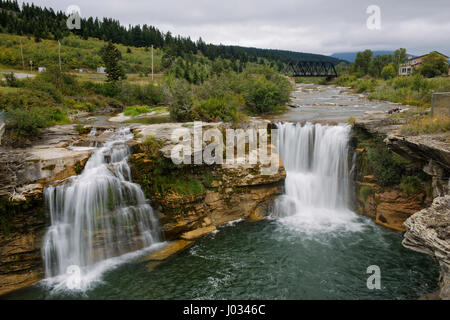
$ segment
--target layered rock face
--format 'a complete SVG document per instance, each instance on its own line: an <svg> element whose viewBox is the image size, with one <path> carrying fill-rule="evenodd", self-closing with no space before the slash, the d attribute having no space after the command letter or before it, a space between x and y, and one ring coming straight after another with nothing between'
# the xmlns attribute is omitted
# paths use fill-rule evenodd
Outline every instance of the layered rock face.
<svg viewBox="0 0 450 320"><path fill-rule="evenodd" d="M360 212L373 216L379 224L399 230L406 231L404 238L403 245L410 249L433 256L440 264L440 288L439 297L446 300L450 299L450 194L450 142L448 133L433 134L414 136L403 136L400 131L401 125L393 124L387 113L381 112L367 113L365 117L356 122L356 127L364 129L375 137L380 137L389 148L398 154L410 160L416 167L421 169L431 177L431 191L428 197L435 199L428 208L428 198L424 200L424 194L417 194L412 196L402 195L398 191L379 187L371 181L360 179L360 187L365 185L375 191L366 195L366 201L359 201ZM430 298L435 298L434 294L430 294ZM427 208L420 210L423 205Z"/></svg>
<svg viewBox="0 0 450 320"><path fill-rule="evenodd" d="M242 218L261 219L266 216L268 207L275 196L281 194L286 174L281 162L274 174L262 175L260 164L209 165L205 164L172 166L171 151L175 144L171 138L171 134L174 130L182 128L182 124L171 124L171 126L153 125L135 127L136 131L142 144L149 136L160 142L161 160L151 159L138 145L135 154L131 157L132 169L135 181L139 182L154 206L159 212L165 235L168 240L176 239L182 234L197 229L212 226L219 226L228 222ZM182 177L183 181L168 181L165 192L159 192L155 187L161 179L154 166L164 167L169 166L166 172L175 178ZM269 121L260 120L242 124L241 128L261 129L266 130L270 125ZM177 190L173 184L185 183L189 185L199 185L198 190L192 191ZM228 127L224 124L204 124L203 130L214 128L222 131ZM198 150L193 150L192 154L204 152L206 146L205 142ZM159 165L154 163L159 160Z"/></svg>
<svg viewBox="0 0 450 320"><path fill-rule="evenodd" d="M430 180L424 181L415 178L414 182L419 181L413 190L403 190L400 178L396 178L395 184L387 186L385 181L380 181L374 174L374 170L373 166L368 159L368 153L372 150L379 148L379 146L373 146L368 149L356 149L355 158L355 170L354 170L356 185L356 210L361 214L367 215L375 220L377 224L398 231L405 231L403 224L406 219L415 213L427 207L431 202L432 196L431 191L426 189L431 185ZM403 177L420 176L421 168L414 166L410 168L401 168ZM381 146L387 152L386 146ZM396 168L393 170L400 170L400 168ZM390 169L386 168L387 172Z"/></svg>
<svg viewBox="0 0 450 320"><path fill-rule="evenodd" d="M43 185L52 181L59 180L75 175L88 159L92 152L88 150L82 151L69 150L65 147L71 142L78 137L78 132L74 130L74 125L62 125L47 129L40 139L31 147L24 149L0 148L0 196L6 196L12 200L24 201L34 194L38 194L42 193Z"/></svg>
<svg viewBox="0 0 450 320"><path fill-rule="evenodd" d="M441 299L450 300L450 195L439 197L434 200L432 206L417 213L410 217L404 224L406 231L403 242L404 246L415 251L427 254L435 258L439 261L440 269L440 291L439 295Z"/></svg>
<svg viewBox="0 0 450 320"><path fill-rule="evenodd" d="M0 295L34 283L43 278L43 271L41 255L41 248L42 238L49 223L49 217L44 208L43 189L46 184L69 177L78 173L90 156L91 151L75 151L64 148L78 137L78 132L73 129L73 124L48 128L40 140L31 147L23 149L0 148Z"/></svg>
<svg viewBox="0 0 450 320"><path fill-rule="evenodd" d="M258 220L265 216L272 199L282 191L286 174L281 162L274 174L262 176L260 164L198 165L172 165L171 150L176 143L170 139L174 129L192 128L190 124L137 125L133 129L137 138L132 148L136 151L130 158L135 183L140 183L152 205L158 211L161 225L167 240L178 239L193 239L213 230L224 223L243 218ZM92 143L102 143L102 139L106 139L108 133L101 128L102 134L98 136L84 136L82 139L72 125L55 127L48 129L41 140L31 147L24 149L0 149L0 158L0 295L29 285L42 279L44 275L41 254L43 236L50 223L48 211L45 207L42 191L45 186L52 183L62 183L64 179L80 173L93 150L73 150L66 148L75 142L75 146L88 146ZM149 136L155 137L160 144L151 150L162 157L156 161L148 157L149 146L144 143ZM242 129L268 129L270 122L262 120L241 124ZM231 126L227 124L204 124L203 129L213 128L223 131ZM202 144L198 149L194 149L192 154L205 152L206 144ZM159 171L158 177L153 176Z"/></svg>
<svg viewBox="0 0 450 320"><path fill-rule="evenodd" d="M396 152L415 161L422 166L423 170L433 178L433 197L443 196L450 193L449 183L450 173L450 141L447 133L445 134L413 136L399 136L396 134L391 134L386 137L385 141L390 148Z"/></svg>
<svg viewBox="0 0 450 320"><path fill-rule="evenodd" d="M423 191L415 194L408 194L394 187L382 187L373 176L366 176L361 167L361 163L357 163L357 171L358 211L376 219L377 223L395 230L405 231L403 224L408 217L430 205L433 198L449 194L450 160L450 142L446 133L438 134L413 136L403 135L400 131L402 125L394 123L387 112L377 112L367 112L363 118L356 121L355 130L361 130L369 134L373 140L378 139L389 149L409 162L402 165L406 175L412 175L422 171L430 176L430 190ZM356 149L357 158L367 157L365 149ZM362 198L360 191L362 187L372 190Z"/></svg>
<svg viewBox="0 0 450 320"><path fill-rule="evenodd" d="M42 240L48 221L42 206L42 200L30 200L25 204L15 204L8 207L2 206L1 210L9 210L7 218L2 214L0 233L0 295L29 285L37 281L41 280L44 274L41 256L41 246Z"/></svg>
<svg viewBox="0 0 450 320"><path fill-rule="evenodd" d="M375 219L376 223L382 226L398 231L405 231L403 224L407 218L426 207L428 202L424 193L409 195L393 188L384 188L374 184L360 183L360 186L370 186L374 191L372 194L368 195L366 199L362 199L361 195L358 195L358 212Z"/></svg>
<svg viewBox="0 0 450 320"><path fill-rule="evenodd" d="M415 162L417 166L422 168L428 174L432 177L433 193L434 197L446 195L450 192L449 186L450 172L450 142L448 133L432 134L424 134L416 136L410 136L401 134L400 130L402 126L401 124L394 124L388 113L379 111L375 112L367 112L363 118L356 121L355 127L364 129L373 135L382 138L387 146L395 152L408 159Z"/></svg>

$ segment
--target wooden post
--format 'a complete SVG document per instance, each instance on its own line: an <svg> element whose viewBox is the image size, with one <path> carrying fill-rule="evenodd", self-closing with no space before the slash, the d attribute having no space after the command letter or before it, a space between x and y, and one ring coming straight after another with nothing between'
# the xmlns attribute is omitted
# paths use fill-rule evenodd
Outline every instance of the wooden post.
<svg viewBox="0 0 450 320"><path fill-rule="evenodd" d="M23 70L25 70L24 59L23 52L22 41L20 38L20 49L21 53L22 63Z"/></svg>
<svg viewBox="0 0 450 320"><path fill-rule="evenodd" d="M62 72L61 56L61 49L60 51L61 47L61 44L59 40L58 41L58 48L59 58L59 62L60 72Z"/></svg>
<svg viewBox="0 0 450 320"><path fill-rule="evenodd" d="M432 90L431 105L431 110L430 115L431 113L431 119L433 119L434 115L434 103L435 97L434 90Z"/></svg>

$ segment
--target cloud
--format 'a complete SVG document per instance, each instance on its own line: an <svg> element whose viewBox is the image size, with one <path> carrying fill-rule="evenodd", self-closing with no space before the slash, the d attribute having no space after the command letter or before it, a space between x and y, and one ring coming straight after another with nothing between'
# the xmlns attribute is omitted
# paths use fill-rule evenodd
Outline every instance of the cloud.
<svg viewBox="0 0 450 320"><path fill-rule="evenodd" d="M328 54L335 52L362 50L368 48L376 50L386 50L406 47L410 53L419 54L437 50L450 55L450 22L447 17L450 10L450 0L435 0L426 2L417 0L402 0L398 1L382 0L343 0L339 1L333 0L200 0L130 0L126 1L102 0L35 0L35 4L64 11L69 5L74 4L80 7L84 16L112 17L120 20L124 25L133 24L145 24L153 25L163 30L197 39L201 37L207 42L290 50ZM377 5L381 8L382 30L368 30L366 26L367 17L366 8L372 4Z"/></svg>

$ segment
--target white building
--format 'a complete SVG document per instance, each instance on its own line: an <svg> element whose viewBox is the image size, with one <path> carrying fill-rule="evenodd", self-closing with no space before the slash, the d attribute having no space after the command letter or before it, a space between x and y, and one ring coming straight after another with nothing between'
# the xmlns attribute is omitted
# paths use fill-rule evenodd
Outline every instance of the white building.
<svg viewBox="0 0 450 320"><path fill-rule="evenodd" d="M105 69L106 71L105 67L102 66L97 68L97 73L100 74L104 74L106 73Z"/></svg>
<svg viewBox="0 0 450 320"><path fill-rule="evenodd" d="M411 75L414 69L420 66L423 62L423 58L424 58L430 54L428 54L416 57L408 57L408 59L407 63L399 66L399 68L398 72L399 76L407 76ZM442 56L447 60L449 57L436 51L432 51Z"/></svg>

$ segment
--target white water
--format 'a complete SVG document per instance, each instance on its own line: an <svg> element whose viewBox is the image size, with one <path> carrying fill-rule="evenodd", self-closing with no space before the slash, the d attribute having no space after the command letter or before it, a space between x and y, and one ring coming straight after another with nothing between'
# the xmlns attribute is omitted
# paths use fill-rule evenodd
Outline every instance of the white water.
<svg viewBox="0 0 450 320"><path fill-rule="evenodd" d="M339 230L348 231L360 230L361 224L357 221L357 217L349 208L349 194L348 142L351 126L325 126L318 124L307 123L303 126L291 123L279 123L279 149L287 174L285 185L285 194L275 201L272 216L276 218L284 225L296 230L307 233L328 232Z"/></svg>
<svg viewBox="0 0 450 320"><path fill-rule="evenodd" d="M46 188L45 195L51 215L51 225L45 236L42 252L45 268L46 282L57 288L63 288L69 280L73 282L73 265L81 271L75 275L76 289L86 290L92 282L97 281L102 272L130 256L130 252L141 250L159 242L160 238L158 221L140 186L132 182L130 168L128 164L129 149L126 143L134 137L129 129L120 129L100 148L96 149L88 161L81 175L72 177L70 183Z"/></svg>

